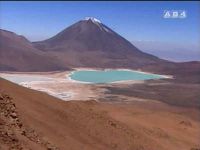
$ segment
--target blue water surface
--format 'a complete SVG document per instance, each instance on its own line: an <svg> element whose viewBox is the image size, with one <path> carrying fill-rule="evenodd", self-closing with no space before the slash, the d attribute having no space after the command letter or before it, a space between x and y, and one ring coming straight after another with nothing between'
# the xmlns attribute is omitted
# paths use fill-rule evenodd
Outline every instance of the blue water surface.
<svg viewBox="0 0 200 150"><path fill-rule="evenodd" d="M97 71L85 70L83 71L74 71L70 76L71 79L78 81L92 83L110 83L118 81L136 80L137 81L143 80L156 79L164 78L163 76L154 74L150 74L142 73L134 71L119 70L115 70Z"/></svg>

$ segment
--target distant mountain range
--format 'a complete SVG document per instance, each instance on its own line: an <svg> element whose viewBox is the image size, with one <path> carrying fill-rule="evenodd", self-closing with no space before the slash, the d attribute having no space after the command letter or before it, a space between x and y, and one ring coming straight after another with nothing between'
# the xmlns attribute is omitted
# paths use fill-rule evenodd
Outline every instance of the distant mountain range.
<svg viewBox="0 0 200 150"><path fill-rule="evenodd" d="M5 71L46 71L65 70L69 70L69 68L83 67L102 68L123 68L140 69L146 71L161 73L172 74L177 71L177 67L180 68L180 67L185 69L185 66L189 66L190 70L195 69L199 67L199 62L181 63L176 63L161 59L157 57L150 54L145 53L140 50L131 43L111 29L102 23L98 20L90 17L80 21L70 26L51 38L46 40L32 43L24 37L8 31L0 30L0 70Z"/></svg>
<svg viewBox="0 0 200 150"><path fill-rule="evenodd" d="M132 41L131 43L140 49L144 52L157 56L160 58L165 59L176 62L185 62L192 61L197 60L195 61L200 61L200 45L198 44L191 44L186 42L182 43L172 42L151 41Z"/></svg>

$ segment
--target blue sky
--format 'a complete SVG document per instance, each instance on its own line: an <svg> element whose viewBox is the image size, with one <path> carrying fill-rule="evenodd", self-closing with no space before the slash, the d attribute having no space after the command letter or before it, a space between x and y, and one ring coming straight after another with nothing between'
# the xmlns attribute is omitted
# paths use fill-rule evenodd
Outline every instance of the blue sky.
<svg viewBox="0 0 200 150"><path fill-rule="evenodd" d="M92 16L97 18L118 33L130 41L135 43L142 42L142 48L146 51L153 52L162 51L162 49L156 49L155 43L162 43L165 48L171 44L168 51L181 51L180 49L188 52L188 54L195 52L195 56L199 53L199 57L193 59L196 60L200 59L200 2L123 2L58 2L0 2L0 28L12 31L25 36L30 40L33 41L43 40L49 38L72 24L88 16ZM165 10L185 10L188 16L184 19L164 19L163 14ZM191 45L193 49L191 52Z"/></svg>

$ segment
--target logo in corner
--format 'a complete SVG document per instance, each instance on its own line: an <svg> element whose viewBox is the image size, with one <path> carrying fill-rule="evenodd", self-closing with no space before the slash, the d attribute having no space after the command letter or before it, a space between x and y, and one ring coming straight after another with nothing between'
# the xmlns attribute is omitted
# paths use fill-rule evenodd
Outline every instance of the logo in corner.
<svg viewBox="0 0 200 150"><path fill-rule="evenodd" d="M183 19L187 17L187 14L185 10L164 10L163 14L163 18L168 19Z"/></svg>

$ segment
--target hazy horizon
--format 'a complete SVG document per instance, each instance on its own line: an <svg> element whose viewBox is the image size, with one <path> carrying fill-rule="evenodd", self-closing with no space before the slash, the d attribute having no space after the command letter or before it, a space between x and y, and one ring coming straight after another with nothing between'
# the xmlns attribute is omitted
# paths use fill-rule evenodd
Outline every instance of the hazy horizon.
<svg viewBox="0 0 200 150"><path fill-rule="evenodd" d="M83 19L88 16L91 16L101 20L103 23L128 40L143 51L153 54L162 58L174 61L191 61L196 60L200 61L200 19L199 21L200 16L199 12L200 8L200 2L0 2L0 19L1 21L0 28L11 31L24 36L31 41L37 41L44 40L49 38L78 21ZM187 12L187 17L180 19L167 19L162 17L165 10L183 10Z"/></svg>

